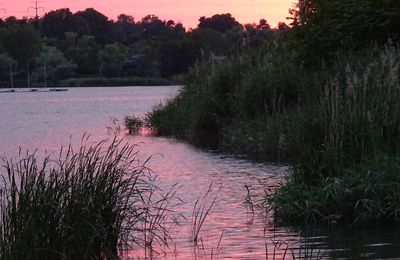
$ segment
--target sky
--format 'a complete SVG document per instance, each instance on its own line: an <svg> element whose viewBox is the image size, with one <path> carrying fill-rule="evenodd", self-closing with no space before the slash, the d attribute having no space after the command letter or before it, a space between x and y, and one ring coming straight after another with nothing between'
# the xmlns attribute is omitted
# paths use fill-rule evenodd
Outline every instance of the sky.
<svg viewBox="0 0 400 260"><path fill-rule="evenodd" d="M215 14L231 13L241 24L257 22L262 18L266 19L272 26L276 26L279 21L285 22L288 15L288 10L293 7L295 0L80 0L76 1L60 0L45 0L37 2L39 7L45 7L44 11L39 9L39 16L49 11L67 7L74 12L91 7L106 15L111 19L115 19L121 13L132 15L136 21L149 14L157 15L161 20L168 20L172 19L176 22L182 22L185 27L190 28L194 28L197 26L199 17L204 16L209 17ZM0 14L4 17L13 15L19 17L35 15L35 10L27 8L35 6L35 2L30 0L0 0L0 8L6 8L6 13Z"/></svg>

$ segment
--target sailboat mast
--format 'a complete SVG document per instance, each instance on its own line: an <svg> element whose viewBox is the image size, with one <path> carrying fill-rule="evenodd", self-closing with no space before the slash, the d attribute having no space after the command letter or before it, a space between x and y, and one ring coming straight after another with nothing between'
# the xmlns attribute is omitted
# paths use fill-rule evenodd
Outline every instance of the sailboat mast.
<svg viewBox="0 0 400 260"><path fill-rule="evenodd" d="M10 63L9 65L10 69L10 73L11 87L14 88L13 79L13 75L12 64Z"/></svg>
<svg viewBox="0 0 400 260"><path fill-rule="evenodd" d="M44 76L45 88L47 88L47 73L46 64L44 64Z"/></svg>
<svg viewBox="0 0 400 260"><path fill-rule="evenodd" d="M27 83L29 89L30 87L30 74L29 67L29 63L25 64L27 65Z"/></svg>

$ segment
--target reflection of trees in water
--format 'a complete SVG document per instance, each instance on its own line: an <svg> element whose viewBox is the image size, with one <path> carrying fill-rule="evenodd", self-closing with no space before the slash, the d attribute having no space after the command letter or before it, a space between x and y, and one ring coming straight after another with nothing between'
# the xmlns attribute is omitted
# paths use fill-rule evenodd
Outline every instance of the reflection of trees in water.
<svg viewBox="0 0 400 260"><path fill-rule="evenodd" d="M375 228L369 229L363 228L355 229L350 228L346 230L335 227L300 227L298 226L294 227L276 226L270 221L270 227L264 231L265 236L266 250L269 259L360 259L385 259L387 258L396 259L400 256L399 232L389 228Z"/></svg>

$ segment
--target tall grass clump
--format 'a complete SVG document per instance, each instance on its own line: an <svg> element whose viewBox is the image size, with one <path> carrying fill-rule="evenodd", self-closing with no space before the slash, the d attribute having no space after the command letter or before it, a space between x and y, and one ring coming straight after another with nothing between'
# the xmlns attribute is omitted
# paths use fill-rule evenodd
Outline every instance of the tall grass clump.
<svg viewBox="0 0 400 260"><path fill-rule="evenodd" d="M164 106L157 106L148 116L150 125L162 135L173 135L184 138L201 145L221 145L225 138L230 138L227 134L227 127L233 122L240 122L246 120L262 118L278 114L302 101L300 97L299 87L301 68L296 67L291 61L295 58L287 50L287 46L269 44L260 49L252 51L247 54L235 54L225 62L211 60L195 65L187 75L186 85L176 98L170 101Z"/></svg>
<svg viewBox="0 0 400 260"><path fill-rule="evenodd" d="M324 131L315 131L315 137L318 141L317 145L302 144L299 153L307 156L301 158L303 168L310 170L314 168L313 163L305 158L311 158L318 163L322 162L326 164L327 160L332 162L323 171L326 176L328 171L336 175L343 168L359 162L363 159L381 155L383 153L394 155L398 154L398 149L400 118L399 114L400 104L399 100L400 96L399 69L400 56L397 48L389 47L383 49L371 49L366 52L350 55L341 59L335 64L334 71L322 87L323 89L320 98L320 102L316 103L315 108L320 115L318 119L319 128ZM316 155L309 155L307 149L312 151Z"/></svg>
<svg viewBox="0 0 400 260"><path fill-rule="evenodd" d="M203 64L199 64L194 67L187 77L191 83L184 88L175 99L169 102L163 107L157 107L148 115L150 127L157 129L157 132L162 135L173 135L179 137L188 139L198 144L210 145L219 142L221 135L221 128L231 119L232 109L232 105L226 96L240 78L242 73L242 67L246 63L239 59L235 59L226 63L222 63L210 60Z"/></svg>
<svg viewBox="0 0 400 260"><path fill-rule="evenodd" d="M320 100L313 103L316 116L313 123L298 128L296 136L305 136L302 132L306 129L313 134L314 138L312 142L292 143L296 156L294 173L290 180L269 199L277 216L296 220L337 222L342 221L355 223L388 220L392 223L400 220L398 213L400 206L397 202L400 194L396 191L400 184L398 173L400 114L400 84L399 77L400 53L396 47L387 47L383 49L373 48L367 51L349 55L339 59L331 69L332 73L321 88ZM310 113L305 119L309 122L313 120ZM289 139L295 140L288 132ZM287 125L293 124L288 120Z"/></svg>
<svg viewBox="0 0 400 260"><path fill-rule="evenodd" d="M121 141L114 140L108 142L104 141L89 147L83 146L76 151L71 147L65 151L61 149L59 158L55 161L48 157L40 161L35 154L20 154L19 160L3 159L2 183L0 189L0 259L116 259L134 245L143 246L143 234L151 232L158 237L164 237L162 224L152 227L152 230L143 230L143 223L150 221L145 216L154 209L147 199L155 190L151 176L145 166L138 164L135 146L122 145Z"/></svg>
<svg viewBox="0 0 400 260"><path fill-rule="evenodd" d="M273 211L277 219L294 222L309 222L313 223L320 222L330 224L341 224L362 225L374 223L384 225L389 224L398 223L400 219L400 161L398 157L391 157L387 155L383 155L370 159L365 159L358 164L348 168L343 169L340 175L333 177L321 178L317 183L312 184L304 178L299 178L294 172L294 177L290 178L287 182L267 197L267 209Z"/></svg>
<svg viewBox="0 0 400 260"><path fill-rule="evenodd" d="M139 117L135 115L126 115L124 118L124 124L130 135L131 134L137 134L143 126L144 125L143 120Z"/></svg>

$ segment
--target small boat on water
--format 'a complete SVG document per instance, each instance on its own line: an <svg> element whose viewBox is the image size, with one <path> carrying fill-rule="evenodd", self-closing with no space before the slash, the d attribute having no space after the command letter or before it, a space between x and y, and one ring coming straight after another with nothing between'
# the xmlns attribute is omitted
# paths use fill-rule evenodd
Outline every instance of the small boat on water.
<svg viewBox="0 0 400 260"><path fill-rule="evenodd" d="M66 88L52 88L48 90L51 92L59 92L68 91L68 89Z"/></svg>
<svg viewBox="0 0 400 260"><path fill-rule="evenodd" d="M18 93L35 92L57 92L68 91L68 89L66 88L12 88L10 89L0 89L0 93Z"/></svg>

